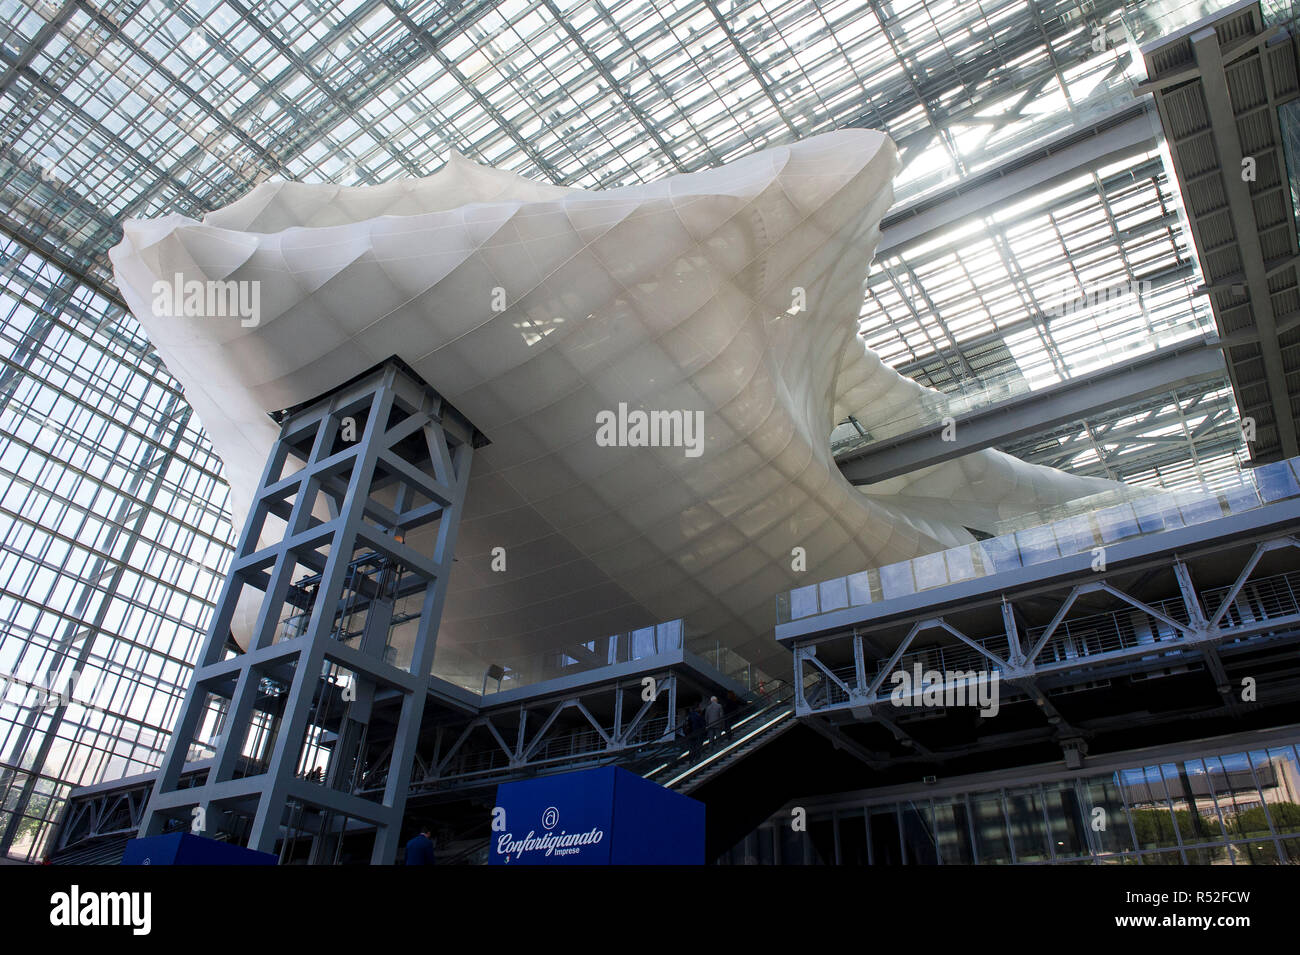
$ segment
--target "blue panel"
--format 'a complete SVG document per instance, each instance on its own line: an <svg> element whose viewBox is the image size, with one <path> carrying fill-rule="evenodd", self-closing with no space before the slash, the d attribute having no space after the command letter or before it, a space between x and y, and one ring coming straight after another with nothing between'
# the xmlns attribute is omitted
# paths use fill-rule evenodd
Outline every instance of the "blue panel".
<svg viewBox="0 0 1300 955"><path fill-rule="evenodd" d="M702 803L667 789L620 768L615 768L615 790L612 851L612 863L618 865L703 865L705 846L705 807Z"/></svg>
<svg viewBox="0 0 1300 955"><path fill-rule="evenodd" d="M130 840L125 847L121 865L174 865L183 833L178 832L171 834Z"/></svg>
<svg viewBox="0 0 1300 955"><path fill-rule="evenodd" d="M490 864L564 865L651 864L702 864L704 860L704 805L618 768L608 767L507 783L498 787L496 807L504 812L505 829L492 833L489 855Z"/></svg>
<svg viewBox="0 0 1300 955"><path fill-rule="evenodd" d="M275 855L256 851L233 844L198 836L187 832L182 832L130 840L125 848L122 865L276 865L278 861Z"/></svg>
<svg viewBox="0 0 1300 955"><path fill-rule="evenodd" d="M489 864L575 864L608 865L610 857L614 788L613 768L600 769L554 775L499 785L497 792L496 808L505 811L505 830L493 832L489 847Z"/></svg>

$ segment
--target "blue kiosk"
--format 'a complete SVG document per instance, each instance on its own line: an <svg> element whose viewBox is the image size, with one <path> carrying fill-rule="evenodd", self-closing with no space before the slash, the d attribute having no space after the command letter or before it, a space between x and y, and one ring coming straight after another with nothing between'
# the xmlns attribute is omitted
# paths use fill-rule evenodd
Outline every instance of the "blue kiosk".
<svg viewBox="0 0 1300 955"><path fill-rule="evenodd" d="M126 844L121 865L276 865L278 860L273 854L256 851L226 842L199 836L188 832L176 832L167 834L133 839Z"/></svg>
<svg viewBox="0 0 1300 955"><path fill-rule="evenodd" d="M498 787L489 852L490 865L703 865L705 848L705 808L702 803L666 789L618 767L606 767L502 784Z"/></svg>

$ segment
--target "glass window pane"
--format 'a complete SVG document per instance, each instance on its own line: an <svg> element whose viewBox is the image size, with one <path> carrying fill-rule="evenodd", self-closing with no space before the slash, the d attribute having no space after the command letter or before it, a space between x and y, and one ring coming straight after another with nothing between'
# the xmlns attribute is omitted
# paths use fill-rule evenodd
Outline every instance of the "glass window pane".
<svg viewBox="0 0 1300 955"><path fill-rule="evenodd" d="M882 807L872 807L869 817L872 865L902 865L902 857L897 812L897 808L892 805Z"/></svg>
<svg viewBox="0 0 1300 955"><path fill-rule="evenodd" d="M1204 760L1217 803L1233 838L1272 835L1263 808L1263 803L1248 756L1244 753L1234 753Z"/></svg>
<svg viewBox="0 0 1300 955"><path fill-rule="evenodd" d="M1286 839L1281 840L1286 858L1286 862L1291 865L1300 865L1300 839Z"/></svg>
<svg viewBox="0 0 1300 955"><path fill-rule="evenodd" d="M1225 833L1217 806L1213 798L1207 771L1201 760L1164 765L1166 790L1170 793L1179 834L1184 845L1224 841ZM1227 859L1226 849L1215 848L1209 851L1210 856L1218 862Z"/></svg>
<svg viewBox="0 0 1300 955"><path fill-rule="evenodd" d="M1290 747L1278 747L1263 751L1252 751L1251 758L1257 783L1275 834L1293 833L1300 832L1300 775L1297 768L1295 751Z"/></svg>
<svg viewBox="0 0 1300 955"><path fill-rule="evenodd" d="M1035 789L1007 790L1006 803L1016 860L1021 863L1047 860L1049 855L1043 810L1042 795Z"/></svg>
<svg viewBox="0 0 1300 955"><path fill-rule="evenodd" d="M1124 783L1126 800L1130 808L1130 816L1139 848L1148 849L1178 845L1174 822L1159 766L1151 766L1144 769L1126 770L1121 774Z"/></svg>
<svg viewBox="0 0 1300 955"><path fill-rule="evenodd" d="M1277 844L1271 839L1261 838L1234 843L1231 848L1233 863L1237 865L1274 865L1281 864L1282 857Z"/></svg>
<svg viewBox="0 0 1300 955"><path fill-rule="evenodd" d="M974 863L974 852L971 834L969 814L964 799L955 798L944 800L936 800L934 808L935 831L938 856L943 865L965 865Z"/></svg>
<svg viewBox="0 0 1300 955"><path fill-rule="evenodd" d="M924 590L945 585L949 582L946 562L942 551L920 557L912 561L915 577L917 590Z"/></svg>
<svg viewBox="0 0 1300 955"><path fill-rule="evenodd" d="M1143 854L1141 857L1142 864L1149 866L1180 866L1184 864L1183 858L1181 853L1177 851L1167 852L1154 852Z"/></svg>
<svg viewBox="0 0 1300 955"><path fill-rule="evenodd" d="M868 864L866 816L862 809L838 811L837 818L840 865L863 866Z"/></svg>
<svg viewBox="0 0 1300 955"><path fill-rule="evenodd" d="M880 577L883 596L886 600L910 594L915 592L912 563L910 561L890 565L880 568Z"/></svg>
<svg viewBox="0 0 1300 955"><path fill-rule="evenodd" d="M818 613L817 590L817 585L810 585L790 591L790 617L795 620Z"/></svg>
<svg viewBox="0 0 1300 955"><path fill-rule="evenodd" d="M1073 783L1061 783L1047 788L1044 797L1048 814L1049 836L1054 856L1077 856L1089 853L1088 822L1083 810L1084 806Z"/></svg>
<svg viewBox="0 0 1300 955"><path fill-rule="evenodd" d="M975 794L970 797L974 823L978 860L981 864L1000 863L1008 863L1012 861L1009 835L1000 792Z"/></svg>
<svg viewBox="0 0 1300 955"><path fill-rule="evenodd" d="M824 582L819 585L820 606L820 612L824 613L848 607L848 598L846 582L845 578L836 578L829 581Z"/></svg>
<svg viewBox="0 0 1300 955"><path fill-rule="evenodd" d="M909 802L902 805L902 828L907 863L911 865L934 865L938 864L934 834L929 805L923 802Z"/></svg>
<svg viewBox="0 0 1300 955"><path fill-rule="evenodd" d="M849 589L849 598L851 605L858 606L871 603L872 599L869 575L866 571L851 575L847 578Z"/></svg>

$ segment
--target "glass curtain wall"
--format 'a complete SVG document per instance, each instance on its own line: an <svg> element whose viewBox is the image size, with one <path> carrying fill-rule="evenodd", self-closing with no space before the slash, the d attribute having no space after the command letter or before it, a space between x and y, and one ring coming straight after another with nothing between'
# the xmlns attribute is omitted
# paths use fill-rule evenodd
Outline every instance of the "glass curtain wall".
<svg viewBox="0 0 1300 955"><path fill-rule="evenodd" d="M808 812L808 833L791 833L788 814L779 813L718 860L721 864L868 865L1069 864L1166 865L1300 865L1300 764L1294 744L1227 753L1209 753L1193 758L1016 786L879 802Z"/></svg>
<svg viewBox="0 0 1300 955"><path fill-rule="evenodd" d="M46 853L52 828L72 787L144 772L159 765L208 617L229 560L233 540L221 467L181 393L122 309L34 254L13 243L0 245L0 853L35 861Z"/></svg>

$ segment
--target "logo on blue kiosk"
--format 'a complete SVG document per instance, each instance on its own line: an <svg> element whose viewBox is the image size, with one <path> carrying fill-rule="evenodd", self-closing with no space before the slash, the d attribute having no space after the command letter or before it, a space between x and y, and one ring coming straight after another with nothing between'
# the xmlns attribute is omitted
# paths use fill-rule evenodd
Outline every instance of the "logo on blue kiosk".
<svg viewBox="0 0 1300 955"><path fill-rule="evenodd" d="M497 852L509 861L511 857L522 859L526 853L540 852L545 856L580 856L583 846L598 844L604 837L604 831L597 826L588 831L570 834L562 829L557 833L553 831L559 824L559 813L556 807L550 806L541 813L541 826L546 832L539 836L531 828L524 838L516 840L512 833L503 833L498 837Z"/></svg>

